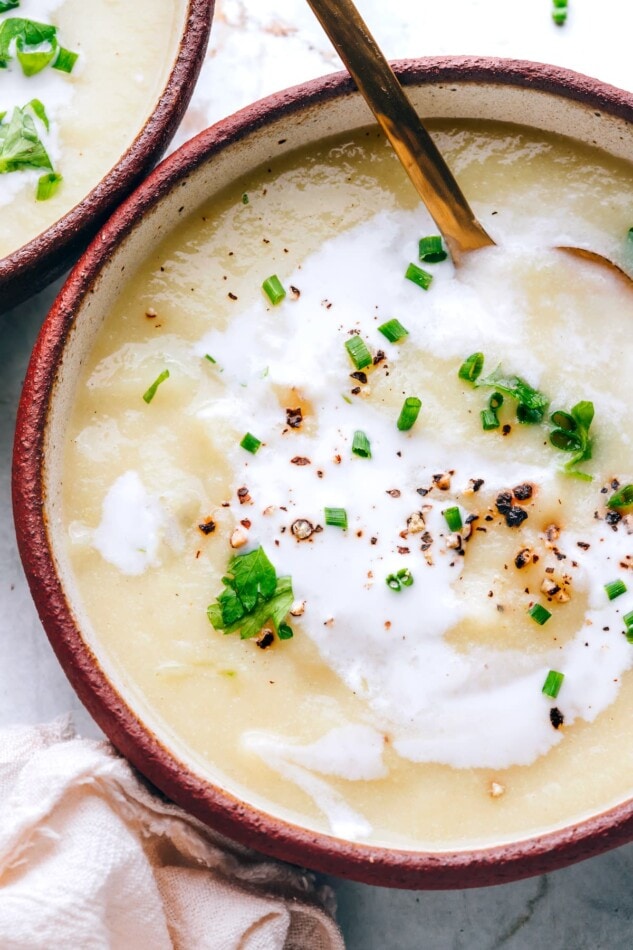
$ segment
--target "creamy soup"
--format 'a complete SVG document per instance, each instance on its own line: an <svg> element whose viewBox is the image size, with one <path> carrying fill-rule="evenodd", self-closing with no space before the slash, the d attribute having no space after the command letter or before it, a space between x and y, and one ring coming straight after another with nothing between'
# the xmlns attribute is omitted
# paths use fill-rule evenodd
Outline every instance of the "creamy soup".
<svg viewBox="0 0 633 950"><path fill-rule="evenodd" d="M19 41L24 50L24 37L16 33L10 44L6 68L0 68L0 112L6 129L16 109L22 110L35 100L43 105L46 118L29 108L29 119L50 161L51 169L40 163L31 169L22 161L17 169L0 173L0 257L6 256L38 235L81 201L113 166L132 143L157 102L173 64L186 16L186 0L90 0L20 0L19 4L0 14L0 38L6 21L27 20L57 28L54 40L26 47L26 52L46 54L55 43L55 59L31 75L32 65L21 63L16 46ZM40 177L52 170L62 180L50 196L36 192ZM57 58L57 46L73 55L64 70ZM18 154L25 155L25 148L17 148ZM0 170L4 151L0 147Z"/></svg>
<svg viewBox="0 0 633 950"><path fill-rule="evenodd" d="M436 233L389 148L375 131L361 131L261 168L173 231L125 286L82 370L65 456L64 497L68 549L81 602L103 661L134 709L200 774L278 816L350 839L435 848L494 843L559 825L629 796L632 770L633 652L624 617L633 609L633 527L626 508L633 465L628 403L633 354L626 343L633 315L633 290L618 278L553 248L582 243L626 264L633 211L631 167L575 143L510 126L439 123L432 129L483 223L500 246L475 253L457 271L449 260L420 261L419 239ZM274 275L271 292L287 293L274 305L261 288Z"/></svg>

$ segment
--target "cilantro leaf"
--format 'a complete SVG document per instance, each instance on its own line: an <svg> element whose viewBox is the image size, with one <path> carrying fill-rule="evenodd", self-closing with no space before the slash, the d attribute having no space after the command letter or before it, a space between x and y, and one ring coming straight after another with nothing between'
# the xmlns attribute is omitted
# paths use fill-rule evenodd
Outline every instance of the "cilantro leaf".
<svg viewBox="0 0 633 950"><path fill-rule="evenodd" d="M261 546L248 554L235 556L230 562L224 583L228 583L233 588L243 605L246 612L252 611L260 595L267 600L275 593L277 579L275 569L263 550Z"/></svg>
<svg viewBox="0 0 633 950"><path fill-rule="evenodd" d="M33 115L41 119L43 114L38 110L44 108L35 100L22 108L15 107L9 123L0 125L0 173L10 172L32 168L44 168L52 171L52 164L47 152L37 132Z"/></svg>
<svg viewBox="0 0 633 950"><path fill-rule="evenodd" d="M16 45L15 51L26 75L32 75L40 71L57 55L58 43L56 38L57 28L51 25L41 23L27 19L11 17L3 21L0 25L0 67L7 68L8 64L12 57L12 52L11 48L14 41ZM38 54L44 54L49 57L44 62ZM22 57L26 57L27 66L25 67ZM29 59L37 54L36 60Z"/></svg>
<svg viewBox="0 0 633 950"><path fill-rule="evenodd" d="M233 556L223 579L224 589L218 596L215 603L208 607L207 616L214 629L223 630L225 634L239 632L242 639L247 639L257 635L267 623L278 633L282 627L285 640L292 634L291 627L283 623L294 600L291 577L278 578L274 567L260 546L250 553Z"/></svg>
<svg viewBox="0 0 633 950"><path fill-rule="evenodd" d="M572 457L564 464L563 469L566 473L585 480L591 480L591 476L576 469L577 465L592 458L592 441L589 435L589 430L594 417L594 404L589 401L582 401L573 406L569 413L559 410L553 413L550 418L555 427L550 434L550 443L560 450L573 453Z"/></svg>
<svg viewBox="0 0 633 950"><path fill-rule="evenodd" d="M3 13L15 8L19 7L20 0L0 0L0 13Z"/></svg>

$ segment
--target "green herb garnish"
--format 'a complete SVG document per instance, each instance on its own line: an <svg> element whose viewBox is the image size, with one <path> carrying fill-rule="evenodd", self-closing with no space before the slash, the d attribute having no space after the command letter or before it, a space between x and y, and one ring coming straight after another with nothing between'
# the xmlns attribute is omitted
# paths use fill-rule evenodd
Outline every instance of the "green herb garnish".
<svg viewBox="0 0 633 950"><path fill-rule="evenodd" d="M413 576L408 568L402 568L395 573L389 574L386 578L386 585L392 590L399 591L404 587L410 587L414 582Z"/></svg>
<svg viewBox="0 0 633 950"><path fill-rule="evenodd" d="M461 514L459 507L455 506L446 509L443 513L448 527L451 532L458 532L463 526Z"/></svg>
<svg viewBox="0 0 633 950"><path fill-rule="evenodd" d="M528 612L529 616L538 624L542 626L549 620L552 615L545 607L537 603L530 608Z"/></svg>
<svg viewBox="0 0 633 950"><path fill-rule="evenodd" d="M617 579L604 585L604 589L610 602L628 591L625 584L621 579Z"/></svg>
<svg viewBox="0 0 633 950"><path fill-rule="evenodd" d="M627 484L616 491L611 497L607 503L607 507L613 509L624 509L633 506L633 484Z"/></svg>
<svg viewBox="0 0 633 950"><path fill-rule="evenodd" d="M442 262L447 259L447 254L443 247L441 236L429 236L419 239L419 261L427 263L437 263Z"/></svg>
<svg viewBox="0 0 633 950"><path fill-rule="evenodd" d="M226 634L239 632L241 639L248 639L257 635L265 625L270 624L281 640L292 637L292 630L285 621L294 600L291 577L278 577L274 568L261 546L254 551L231 558L225 576L221 579L225 589L218 595L215 603L208 607L207 616L214 629L221 630Z"/></svg>
<svg viewBox="0 0 633 950"><path fill-rule="evenodd" d="M250 453L255 454L263 443L249 432L247 432L242 439L240 443L240 446Z"/></svg>
<svg viewBox="0 0 633 950"><path fill-rule="evenodd" d="M347 511L342 508L333 508L325 507L324 510L325 521L326 525L340 528L346 530L348 526Z"/></svg>
<svg viewBox="0 0 633 950"><path fill-rule="evenodd" d="M474 384L479 377L483 369L484 361L484 353L478 352L468 357L459 368L458 373L458 377Z"/></svg>
<svg viewBox="0 0 633 950"><path fill-rule="evenodd" d="M0 13L3 13L15 8L19 7L20 0L0 0Z"/></svg>
<svg viewBox="0 0 633 950"><path fill-rule="evenodd" d="M405 273L405 278L411 281L424 290L428 290L433 280L433 276L416 265L410 262Z"/></svg>
<svg viewBox="0 0 633 950"><path fill-rule="evenodd" d="M345 341L345 347L356 369L361 370L372 364L372 359L371 354L364 340L359 335L354 335Z"/></svg>
<svg viewBox="0 0 633 950"><path fill-rule="evenodd" d="M559 693L564 679L564 674L550 669L548 673L542 688L542 693L551 698L556 699Z"/></svg>
<svg viewBox="0 0 633 950"><path fill-rule="evenodd" d="M555 412L551 415L551 421L556 428L550 433L550 441L557 449L574 454L563 467L567 473L586 480L591 480L591 476L576 470L576 466L584 461L590 460L592 456L592 442L589 436L589 430L594 417L594 407L591 401L583 401L576 404L569 413L560 410Z"/></svg>
<svg viewBox="0 0 633 950"><path fill-rule="evenodd" d="M417 397L407 397L404 401L400 414L397 421L397 428L401 431L407 431L411 429L415 423L417 419L422 405L421 400Z"/></svg>
<svg viewBox="0 0 633 950"><path fill-rule="evenodd" d="M286 292L277 275L273 275L262 282L262 289L272 304L276 305L282 301L286 296Z"/></svg>
<svg viewBox="0 0 633 950"><path fill-rule="evenodd" d="M354 434L352 446L352 453L362 458L371 458L371 448L369 440L365 434L365 433L360 430L356 430Z"/></svg>
<svg viewBox="0 0 633 950"><path fill-rule="evenodd" d="M0 68L7 68L12 56L12 45L15 41L15 53L25 76L34 76L50 65L66 72L71 72L79 55L60 46L57 37L57 27L27 19L12 17L0 22Z"/></svg>
<svg viewBox="0 0 633 950"><path fill-rule="evenodd" d="M482 427L484 431L488 431L498 428L500 424L497 412L504 402L503 397L499 392L494 392L489 399L488 408L481 411L481 415Z"/></svg>
<svg viewBox="0 0 633 950"><path fill-rule="evenodd" d="M0 174L28 169L48 169L52 171L52 163L37 131L34 116L48 128L48 121L42 105L38 100L33 100L22 108L15 107L9 122L0 124Z"/></svg>
<svg viewBox="0 0 633 950"><path fill-rule="evenodd" d="M51 172L41 176L38 180L36 195L36 200L41 201L48 200L56 194L60 186L63 179L61 175L55 172Z"/></svg>
<svg viewBox="0 0 633 950"><path fill-rule="evenodd" d="M243 193L242 196L242 203L245 205L249 204L249 197L247 193Z"/></svg>
<svg viewBox="0 0 633 950"><path fill-rule="evenodd" d="M567 0L552 0L553 5L551 14L553 20L556 25L561 26L566 22L567 14L567 7L568 3Z"/></svg>
<svg viewBox="0 0 633 950"><path fill-rule="evenodd" d="M498 366L489 376L483 377L479 376L473 384L477 387L489 387L513 398L517 403L517 418L519 422L529 424L540 423L549 404L549 400L542 394L529 385L524 379L515 375L506 376Z"/></svg>
<svg viewBox="0 0 633 950"><path fill-rule="evenodd" d="M159 387L165 380L169 378L170 374L169 370L165 368L143 395L143 399L148 405L152 401Z"/></svg>
<svg viewBox="0 0 633 950"><path fill-rule="evenodd" d="M408 330L396 319L391 319L378 327L378 330L386 337L389 342L395 343L402 339L408 335Z"/></svg>

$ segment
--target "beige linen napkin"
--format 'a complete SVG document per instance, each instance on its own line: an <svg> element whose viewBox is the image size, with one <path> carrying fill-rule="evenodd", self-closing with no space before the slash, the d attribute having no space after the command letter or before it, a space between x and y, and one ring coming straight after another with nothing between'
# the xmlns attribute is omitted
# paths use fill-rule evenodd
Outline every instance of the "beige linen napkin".
<svg viewBox="0 0 633 950"><path fill-rule="evenodd" d="M317 886L311 873L267 859L214 833L182 811L149 792L130 767L108 743L78 738L67 719L41 727L15 727L0 733L0 946L5 950L42 950L54 947L88 950L172 950L343 950L343 940L326 909L334 904L330 888Z"/></svg>

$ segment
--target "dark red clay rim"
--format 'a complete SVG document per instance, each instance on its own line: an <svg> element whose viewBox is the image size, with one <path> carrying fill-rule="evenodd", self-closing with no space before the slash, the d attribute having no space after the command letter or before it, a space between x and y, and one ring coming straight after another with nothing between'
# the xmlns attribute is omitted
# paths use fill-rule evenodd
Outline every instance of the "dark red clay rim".
<svg viewBox="0 0 633 950"><path fill-rule="evenodd" d="M189 0L185 26L173 68L155 109L129 148L100 182L84 199L48 229L26 244L0 261L0 313L30 297L65 271L77 258L110 214L138 184L164 153L178 128L191 97L206 53L215 0Z"/></svg>
<svg viewBox="0 0 633 950"><path fill-rule="evenodd" d="M324 872L382 886L435 889L480 886L515 880L552 870L612 848L633 839L633 800L593 817L547 834L491 848L442 853L398 850L351 843L301 828L268 815L201 780L176 759L138 719L109 682L80 635L55 568L49 544L43 506L43 455L44 433L60 357L79 305L91 292L102 266L118 243L133 229L135 223L194 168L268 122L351 93L355 87L347 75L340 73L290 89L259 102L203 132L162 163L113 216L73 270L43 326L30 363L18 413L14 461L13 500L19 548L34 600L52 645L71 682L90 713L118 749L165 795L218 831L264 853ZM563 69L522 62L471 58L443 59L398 62L397 71L404 84L490 83L542 90L633 123L633 96Z"/></svg>

